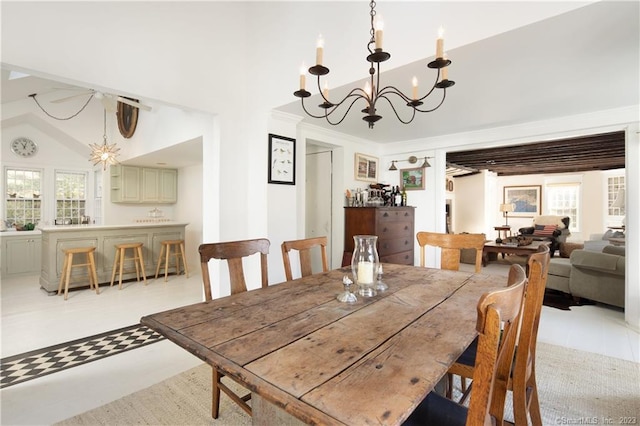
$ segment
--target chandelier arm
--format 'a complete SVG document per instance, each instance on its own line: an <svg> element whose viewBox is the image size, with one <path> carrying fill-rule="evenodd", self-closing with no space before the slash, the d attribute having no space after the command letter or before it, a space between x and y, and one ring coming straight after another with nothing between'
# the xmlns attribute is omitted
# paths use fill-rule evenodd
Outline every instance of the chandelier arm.
<svg viewBox="0 0 640 426"><path fill-rule="evenodd" d="M387 96L387 94L384 94L377 99L385 99L389 104L394 113L398 120L404 124L408 124L412 122L414 120L416 112L416 108L412 107L412 114L411 118L407 121L403 120L398 113L395 107L391 101Z"/></svg>
<svg viewBox="0 0 640 426"><path fill-rule="evenodd" d="M338 125L342 123L348 114L350 110L353 106L362 96L358 95L358 97L352 101L340 120L334 123L329 120L329 115L336 111L337 107L337 106L332 108L331 112L327 113L325 116L326 121L330 124L333 125ZM347 99L345 98L342 102L343 102Z"/></svg>
<svg viewBox="0 0 640 426"><path fill-rule="evenodd" d="M303 109L308 115L314 118L324 118L329 115L330 115L338 108L348 99L352 97L356 97L355 98L349 107L348 111L355 102L359 99L363 98L368 101L366 96L364 90L360 88L354 88L338 103L333 105L329 108L326 109L331 111L327 113L325 109L325 114L319 115L315 115L308 111L304 103L304 98L301 98L301 101ZM356 92L362 92L362 94ZM341 122L344 118L339 121Z"/></svg>
<svg viewBox="0 0 640 426"><path fill-rule="evenodd" d="M425 99L429 96L430 96L437 86L440 76L440 70L438 67L436 76L435 81L432 87L424 96L417 100L421 101Z"/></svg>
<svg viewBox="0 0 640 426"><path fill-rule="evenodd" d="M386 96L390 94L394 94L398 96L407 102L411 102L413 100L407 96L394 86L385 86L380 92L377 97L382 97Z"/></svg>
<svg viewBox="0 0 640 426"><path fill-rule="evenodd" d="M56 120L62 121L69 120L75 117L83 111L94 96L94 94L91 94L83 106L81 107L79 111L72 115L68 117L58 117L54 116L45 110L36 98L37 94L32 94L28 96L31 97L40 109L49 117Z"/></svg>
<svg viewBox="0 0 640 426"><path fill-rule="evenodd" d="M421 112L426 113L435 111L436 110L443 104L446 97L446 89L447 88L443 89L443 96L439 104L433 108L424 110L417 107L415 108L413 108L419 112Z"/></svg>

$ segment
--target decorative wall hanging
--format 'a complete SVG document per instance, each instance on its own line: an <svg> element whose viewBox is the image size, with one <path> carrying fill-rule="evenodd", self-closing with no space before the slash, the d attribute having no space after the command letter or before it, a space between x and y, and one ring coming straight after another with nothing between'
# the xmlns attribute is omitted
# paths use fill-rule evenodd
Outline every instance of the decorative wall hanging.
<svg viewBox="0 0 640 426"><path fill-rule="evenodd" d="M535 185L531 186L504 186L504 204L513 204L515 209L509 214L513 217L532 217L540 215L542 211L541 206L541 185Z"/></svg>
<svg viewBox="0 0 640 426"><path fill-rule="evenodd" d="M424 168L420 167L418 168L406 169L402 169L400 172L401 180L400 185L406 190L425 190L425 181Z"/></svg>
<svg viewBox="0 0 640 426"><path fill-rule="evenodd" d="M379 161L377 157L375 157L359 153L356 153L355 156L354 173L354 177L356 180L372 182L377 183L378 179L378 165Z"/></svg>
<svg viewBox="0 0 640 426"><path fill-rule="evenodd" d="M139 109L137 107L118 101L117 104L117 117L118 127L121 134L124 138L131 138L135 132L137 124L138 118L138 113ZM137 103L138 99L125 98Z"/></svg>
<svg viewBox="0 0 640 426"><path fill-rule="evenodd" d="M279 184L295 185L295 139L280 136L273 134L269 134L269 154L268 183Z"/></svg>

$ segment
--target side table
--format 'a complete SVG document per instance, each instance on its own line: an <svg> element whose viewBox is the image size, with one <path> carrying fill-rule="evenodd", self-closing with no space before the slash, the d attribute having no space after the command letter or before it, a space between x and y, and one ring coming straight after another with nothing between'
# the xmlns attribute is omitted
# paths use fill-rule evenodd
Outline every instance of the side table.
<svg viewBox="0 0 640 426"><path fill-rule="evenodd" d="M502 226L495 226L494 229L498 234L498 238L502 238L504 239L511 235L511 230L510 226L506 225ZM501 237L500 233L503 232L504 232L504 237Z"/></svg>

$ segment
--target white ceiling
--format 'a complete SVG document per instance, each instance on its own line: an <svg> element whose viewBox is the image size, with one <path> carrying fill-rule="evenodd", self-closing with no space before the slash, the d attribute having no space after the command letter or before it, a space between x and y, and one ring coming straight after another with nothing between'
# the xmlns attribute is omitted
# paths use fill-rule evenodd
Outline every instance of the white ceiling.
<svg viewBox="0 0 640 426"><path fill-rule="evenodd" d="M371 130L361 118L363 105L356 104L341 126L332 127L323 120L304 118L307 122L380 143L411 140L517 124L629 106L639 104L640 45L639 1L601 1L587 5L566 2L561 14L473 42L460 43L452 36L454 48L446 50L452 62L448 76L457 84L448 90L445 104L436 112L418 115L411 125L400 124L386 105L378 106L383 119ZM429 57L395 68L410 56L406 50L417 45L435 46L435 37L426 43L402 39L413 32L403 29L402 17L385 15L386 27L393 29L402 51L395 52L390 46L391 60L382 64L383 82L410 92L410 79L415 75L425 84L436 75L425 65L434 57ZM346 66L347 75L353 75L355 70L364 71L360 80L348 85L331 89L331 98L363 83L368 65L365 60L368 35L368 10L362 9L363 25L343 26L342 39L362 47L349 53L352 58ZM1 103L25 99L31 93L43 94L61 86L59 82L33 77L8 81L3 69ZM468 16L462 13L459 20L469 26L468 32L474 34L491 34L483 27L485 20L480 16ZM291 103L273 107L285 112L303 115L298 99L290 95ZM486 2L486 9L493 13L503 7L513 12L514 3ZM342 75L345 63L325 63L333 73ZM306 100L308 105L320 104L316 96ZM379 2L378 12L385 14L385 3ZM535 3L522 3L522 13L528 13L526 8ZM303 54L296 51L286 54L295 57ZM356 68L350 65L357 58L360 65ZM411 8L415 4L409 1L402 7ZM394 37L389 29L384 40ZM314 84L308 75L307 89ZM307 42L308 49L312 54L314 46ZM408 20L415 21L415 16L405 15ZM135 93L119 93L140 98ZM293 12L287 19L296 21ZM457 3L461 9L468 3ZM301 6L291 7L296 13ZM332 77L332 81L340 81L340 77ZM426 7L416 2L415 7ZM155 163L163 158L154 158ZM402 9L405 14L411 11Z"/></svg>

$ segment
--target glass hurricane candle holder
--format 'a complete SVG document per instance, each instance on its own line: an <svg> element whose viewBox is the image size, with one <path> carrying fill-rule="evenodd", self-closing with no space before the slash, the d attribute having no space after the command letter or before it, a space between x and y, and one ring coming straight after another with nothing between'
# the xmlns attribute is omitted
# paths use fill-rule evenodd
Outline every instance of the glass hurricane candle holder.
<svg viewBox="0 0 640 426"><path fill-rule="evenodd" d="M379 259L376 246L378 237L373 235L357 235L353 237L354 239L354 249L351 264L353 279L357 286L358 290L358 294L364 297L371 297L376 295L375 285L377 274L379 267Z"/></svg>

